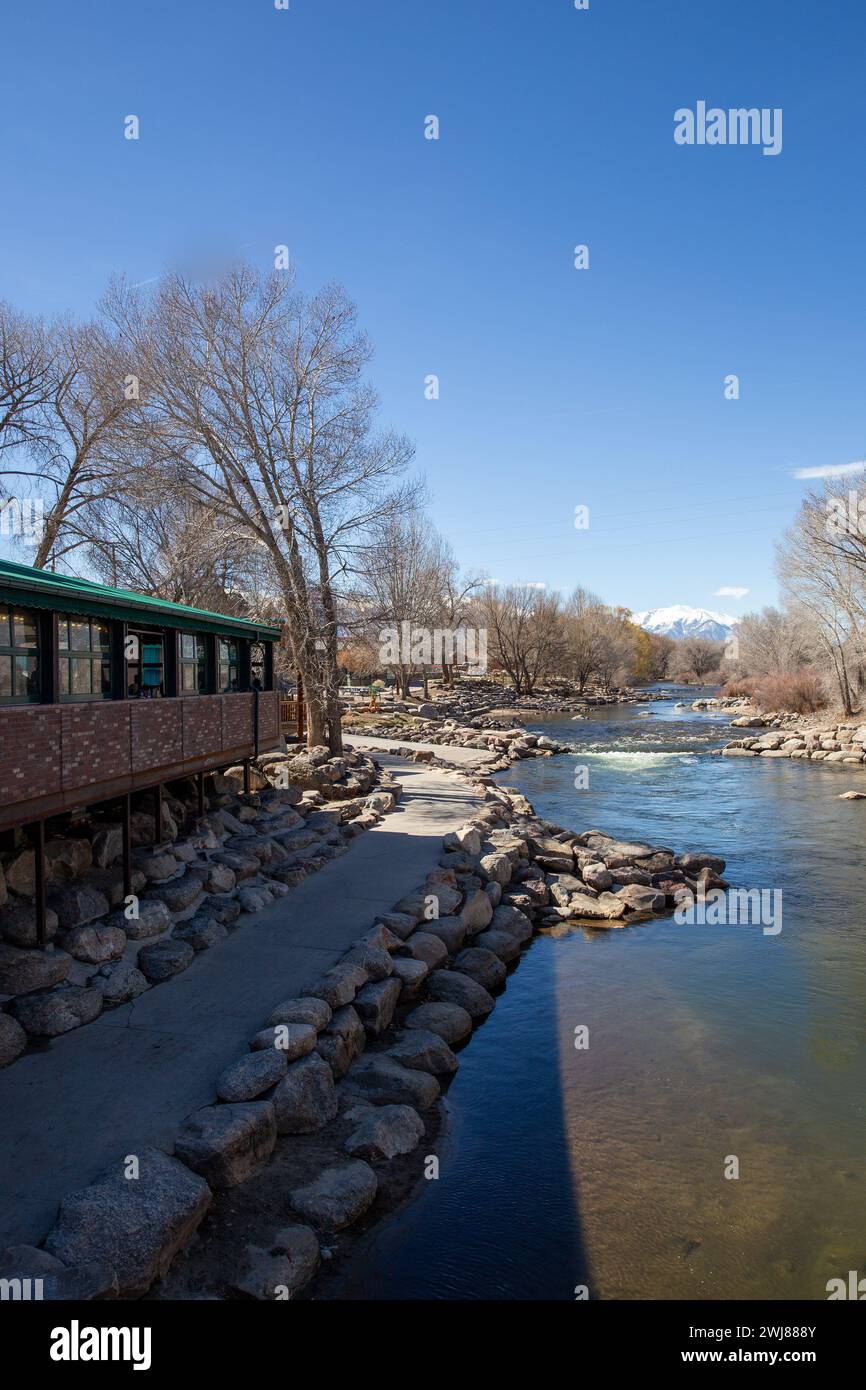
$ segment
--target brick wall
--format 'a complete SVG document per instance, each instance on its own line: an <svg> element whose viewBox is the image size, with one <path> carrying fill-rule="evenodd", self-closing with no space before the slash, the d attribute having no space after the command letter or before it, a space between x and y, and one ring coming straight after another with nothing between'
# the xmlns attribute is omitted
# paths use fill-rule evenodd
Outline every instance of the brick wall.
<svg viewBox="0 0 866 1390"><path fill-rule="evenodd" d="M182 701L178 699L160 699L128 702L131 713L131 745L132 767L135 772L142 772L148 769L175 764L183 760L183 718Z"/></svg>
<svg viewBox="0 0 866 1390"><path fill-rule="evenodd" d="M222 705L222 748L229 748L251 742L253 737L253 694L242 693L220 697Z"/></svg>
<svg viewBox="0 0 866 1390"><path fill-rule="evenodd" d="M0 708L0 804L13 803L36 795L56 793L61 790L61 712L58 706L13 706Z"/></svg>
<svg viewBox="0 0 866 1390"><path fill-rule="evenodd" d="M194 758L222 748L222 717L221 702L224 697L217 695L201 695L185 698L180 701L183 709L183 754L185 758Z"/></svg>
<svg viewBox="0 0 866 1390"><path fill-rule="evenodd" d="M64 790L92 784L131 773L130 723L130 704L124 701L114 702L101 702L61 705L62 783Z"/></svg>
<svg viewBox="0 0 866 1390"><path fill-rule="evenodd" d="M280 733L279 702L279 695L275 692L262 692L259 697L259 717L260 743L265 748L268 743L277 739Z"/></svg>

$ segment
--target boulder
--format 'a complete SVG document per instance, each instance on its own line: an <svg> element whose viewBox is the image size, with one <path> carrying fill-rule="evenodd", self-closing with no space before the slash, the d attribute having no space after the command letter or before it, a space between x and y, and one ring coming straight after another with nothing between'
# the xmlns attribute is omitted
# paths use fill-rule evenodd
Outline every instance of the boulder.
<svg viewBox="0 0 866 1390"><path fill-rule="evenodd" d="M382 1105L368 1110L344 1143L345 1149L351 1156L364 1159L371 1163L387 1161L397 1156L412 1152L419 1144L425 1133L424 1123L416 1111L408 1105Z"/></svg>
<svg viewBox="0 0 866 1390"><path fill-rule="evenodd" d="M295 1210L314 1226L330 1232L340 1231L354 1222L374 1203L378 1185L374 1171L363 1160L352 1160L326 1169L310 1184L292 1192L290 1200Z"/></svg>
<svg viewBox="0 0 866 1390"><path fill-rule="evenodd" d="M247 1246L245 1272L232 1287L239 1293L261 1301L290 1299L300 1292L315 1274L320 1259L318 1239L311 1228L303 1225L293 1225L280 1229L269 1241L268 1248L252 1245Z"/></svg>
<svg viewBox="0 0 866 1390"><path fill-rule="evenodd" d="M406 1017L404 1025L407 1030L419 1029L435 1033L450 1045L460 1042L472 1033L472 1020L467 1010L460 1005L442 1002L426 1002L417 1007Z"/></svg>
<svg viewBox="0 0 866 1390"><path fill-rule="evenodd" d="M157 983L170 978L188 968L194 957L194 949L187 941L170 939L156 942L140 949L138 956L138 967L149 981Z"/></svg>
<svg viewBox="0 0 866 1390"><path fill-rule="evenodd" d="M228 934L227 928L213 917L207 909L199 908L192 917L176 926L173 935L173 940L181 940L191 945L195 953L210 949L225 940Z"/></svg>
<svg viewBox="0 0 866 1390"><path fill-rule="evenodd" d="M209 1208L212 1196L207 1183L175 1159L156 1149L144 1147L136 1156L139 1161L138 1178L128 1179L123 1162L120 1158L92 1184L62 1199L57 1219L44 1244L46 1251L69 1266L106 1265L117 1274L119 1298L141 1298L155 1281L165 1275L177 1251L187 1243Z"/></svg>
<svg viewBox="0 0 866 1390"><path fill-rule="evenodd" d="M366 971L370 981L385 981L393 972L393 964L389 951L373 943L364 942L355 946L343 958L343 963L358 964Z"/></svg>
<svg viewBox="0 0 866 1390"><path fill-rule="evenodd" d="M175 1154L194 1172L201 1176L212 1190L234 1187L250 1178L270 1158L276 1143L277 1132L273 1105L266 1100L247 1103L234 1103L204 1107L189 1117L184 1123L175 1140Z"/></svg>
<svg viewBox="0 0 866 1390"><path fill-rule="evenodd" d="M378 919L388 930L404 941L414 932L419 919L412 913L392 912L381 915Z"/></svg>
<svg viewBox="0 0 866 1390"><path fill-rule="evenodd" d="M407 1104L419 1110L426 1110L436 1101L440 1092L439 1084L434 1077L424 1072L405 1067L383 1052L375 1055L365 1055L358 1059L343 1084L349 1093L359 1095L376 1104Z"/></svg>
<svg viewBox="0 0 866 1390"><path fill-rule="evenodd" d="M346 965L339 964L328 971L314 985L309 988L308 993L325 1001L334 1010L352 1002L356 994L368 981L367 971L359 965L350 963Z"/></svg>
<svg viewBox="0 0 866 1390"><path fill-rule="evenodd" d="M466 900L460 914L466 928L467 935L474 935L483 930L489 925L493 915L493 905L488 895L482 890L478 890L466 895Z"/></svg>
<svg viewBox="0 0 866 1390"><path fill-rule="evenodd" d="M36 907L26 902L17 902L4 909L0 917L0 937L19 947L35 947L38 942ZM45 919L45 941L50 942L56 935L58 928L58 918L56 912L46 906Z"/></svg>
<svg viewBox="0 0 866 1390"><path fill-rule="evenodd" d="M691 875L704 868L709 868L715 873L720 875L725 871L726 861L722 858L716 855L700 852L692 852L677 856L673 861L676 867Z"/></svg>
<svg viewBox="0 0 866 1390"><path fill-rule="evenodd" d="M459 951L466 937L466 928L462 915L445 917L424 923L424 934L439 938L445 947L448 955L454 955Z"/></svg>
<svg viewBox="0 0 866 1390"><path fill-rule="evenodd" d="M480 854L481 848L481 837L479 831L473 827L467 826L446 834L443 838L442 845L445 850L461 850L470 856L476 856Z"/></svg>
<svg viewBox="0 0 866 1390"><path fill-rule="evenodd" d="M394 960L394 978L399 979L401 986L398 1003L404 1003L417 997L429 973L429 968L425 962L407 957L399 957Z"/></svg>
<svg viewBox="0 0 866 1390"><path fill-rule="evenodd" d="M152 886L149 890L147 898L151 901L162 901L172 913L180 913L192 906L201 895L202 886L199 880L189 872L185 872L182 876L165 883Z"/></svg>
<svg viewBox="0 0 866 1390"><path fill-rule="evenodd" d="M445 883L430 883L425 885L424 889L408 895L395 904L393 912L410 915L421 921L429 920L430 905L429 899L436 898L436 909L439 916L444 916L456 912L463 898L459 891Z"/></svg>
<svg viewBox="0 0 866 1390"><path fill-rule="evenodd" d="M166 904L161 901L144 899L137 903L137 916L127 917L125 910L112 913L106 920L105 925L118 928L125 931L127 938L131 940L147 939L164 934L172 926L172 916Z"/></svg>
<svg viewBox="0 0 866 1390"><path fill-rule="evenodd" d="M614 876L604 863L598 861L584 865L581 870L581 876L584 883L598 892L609 890L614 882Z"/></svg>
<svg viewBox="0 0 866 1390"><path fill-rule="evenodd" d="M88 1265L71 1268L45 1251L31 1246L10 1246L0 1254L0 1279L30 1281L39 1280L40 1298L45 1301L79 1302L116 1297L118 1288L116 1273L104 1265Z"/></svg>
<svg viewBox="0 0 866 1390"><path fill-rule="evenodd" d="M78 926L69 931L64 938L64 948L77 960L94 964L101 964L117 960L123 955L127 940L125 932L117 927L104 924Z"/></svg>
<svg viewBox="0 0 866 1390"><path fill-rule="evenodd" d="M51 990L20 996L12 1002L11 1011L28 1034L36 1036L53 1037L61 1035L94 1020L102 1010L103 996L96 988L63 984Z"/></svg>
<svg viewBox="0 0 866 1390"><path fill-rule="evenodd" d="M486 881L498 882L503 887L510 882L512 874L512 864L507 854L495 852L483 856L480 860L479 867L482 878Z"/></svg>
<svg viewBox="0 0 866 1390"><path fill-rule="evenodd" d="M0 994L19 995L52 987L65 979L72 965L72 959L66 952L54 949L48 950L21 948L0 943Z"/></svg>
<svg viewBox="0 0 866 1390"><path fill-rule="evenodd" d="M390 1025L402 988L401 982L397 979L384 979L364 986L355 997L354 1007L360 1017L368 1036L376 1038L382 1035Z"/></svg>
<svg viewBox="0 0 866 1390"><path fill-rule="evenodd" d="M267 1027L256 1034L250 1042L251 1051L261 1051L269 1049L282 1051L289 1063L312 1052L316 1042L316 1030L310 1024L296 1023L282 1023Z"/></svg>
<svg viewBox="0 0 866 1390"><path fill-rule="evenodd" d="M403 1032L398 1039L388 1050L388 1055L401 1065L411 1069L424 1071L437 1075L451 1075L458 1069L458 1059L443 1038L436 1033L420 1028L412 1028Z"/></svg>
<svg viewBox="0 0 866 1390"><path fill-rule="evenodd" d="M623 902L629 912L661 912L665 910L666 904L666 893L655 888L636 885L628 885L619 889L614 895Z"/></svg>
<svg viewBox="0 0 866 1390"><path fill-rule="evenodd" d="M312 997L297 997L285 1001L273 1010L267 1020L267 1024L272 1026L281 1023L305 1023L320 1031L328 1025L332 1016L332 1010L324 1000Z"/></svg>
<svg viewBox="0 0 866 1390"><path fill-rule="evenodd" d="M498 932L504 932L512 936L520 945L531 939L533 930L531 921L524 913L515 908L503 905L495 909L491 922L491 930Z"/></svg>
<svg viewBox="0 0 866 1390"><path fill-rule="evenodd" d="M460 952L453 962L453 969L467 975L487 991L492 992L500 989L504 986L507 974L506 967L496 953L485 947L471 947Z"/></svg>
<svg viewBox="0 0 866 1390"><path fill-rule="evenodd" d="M448 955L448 949L444 941L439 937L425 931L419 931L407 942L404 949L410 958L423 962L429 969L433 969L444 962Z"/></svg>
<svg viewBox="0 0 866 1390"><path fill-rule="evenodd" d="M309 1134L321 1129L336 1116L338 1105L333 1075L329 1066L316 1052L290 1064L273 1097L278 1134Z"/></svg>
<svg viewBox="0 0 866 1390"><path fill-rule="evenodd" d="M475 1023L487 1016L495 1006L495 1001L488 991L469 976L453 970L438 970L429 977L427 988L428 997L433 1002L455 1004L465 1009Z"/></svg>
<svg viewBox="0 0 866 1390"><path fill-rule="evenodd" d="M136 855L135 862L136 866L144 875L148 882L160 883L170 879L176 874L180 866L179 861L173 854L157 849Z"/></svg>
<svg viewBox="0 0 866 1390"><path fill-rule="evenodd" d="M84 883L63 887L49 894L49 905L56 914L61 928L68 929L84 924L107 915L111 909L107 896L100 890L89 884Z"/></svg>
<svg viewBox="0 0 866 1390"><path fill-rule="evenodd" d="M317 1053L328 1063L335 1078L339 1079L346 1075L353 1061L364 1049L366 1042L366 1030L354 1006L347 1005L335 1012L328 1025L319 1033L316 1044Z"/></svg>
<svg viewBox="0 0 866 1390"><path fill-rule="evenodd" d="M148 982L143 973L130 963L121 961L115 964L103 966L90 980L91 987L100 991L105 1005L115 1005L129 1001L137 997L149 988Z"/></svg>
<svg viewBox="0 0 866 1390"><path fill-rule="evenodd" d="M5 1013L0 1012L0 1068L10 1065L25 1051L27 1044L27 1035L16 1019Z"/></svg>
<svg viewBox="0 0 866 1390"><path fill-rule="evenodd" d="M240 1058L224 1070L217 1082L216 1090L219 1100L226 1102L240 1102L254 1100L279 1082L286 1073L288 1061L284 1052L272 1047L267 1050L254 1052Z"/></svg>
<svg viewBox="0 0 866 1390"><path fill-rule="evenodd" d="M206 913L219 924L228 928L234 926L241 912L240 904L234 899L217 895L206 895L199 905L196 915L200 912Z"/></svg>
<svg viewBox="0 0 866 1390"><path fill-rule="evenodd" d="M492 951L503 963L507 964L516 959L520 955L521 947L520 941L511 933L491 929L480 934L472 940L475 947Z"/></svg>
<svg viewBox="0 0 866 1390"><path fill-rule="evenodd" d="M123 850L123 833L121 824L110 823L101 826L95 832L91 841L92 858L95 866L102 868L108 867L121 859Z"/></svg>

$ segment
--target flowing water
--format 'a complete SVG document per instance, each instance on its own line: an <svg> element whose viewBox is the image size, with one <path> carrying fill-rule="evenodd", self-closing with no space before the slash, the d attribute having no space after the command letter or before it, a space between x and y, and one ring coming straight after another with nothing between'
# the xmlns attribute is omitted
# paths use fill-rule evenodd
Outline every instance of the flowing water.
<svg viewBox="0 0 866 1390"><path fill-rule="evenodd" d="M861 860L866 830L866 801L840 801L839 793L854 785L866 791L866 772L773 759L728 759L708 755L729 737L729 719L666 702L603 708L578 723L565 717L532 726L571 744L570 756L521 762L501 779L525 792L540 815L578 831L596 826L620 837L722 854L732 886L782 890L782 931L772 936L759 925L679 925L670 917L622 930L563 928L536 936L492 1014L471 1039L447 1096L448 1130L442 1146L440 1172L403 1211L368 1234L338 1285L337 1296L370 1299L573 1299L579 1285L600 1299L825 1299L827 1280L866 1270L866 933ZM589 1048L575 1048L575 1028L589 1028Z"/></svg>

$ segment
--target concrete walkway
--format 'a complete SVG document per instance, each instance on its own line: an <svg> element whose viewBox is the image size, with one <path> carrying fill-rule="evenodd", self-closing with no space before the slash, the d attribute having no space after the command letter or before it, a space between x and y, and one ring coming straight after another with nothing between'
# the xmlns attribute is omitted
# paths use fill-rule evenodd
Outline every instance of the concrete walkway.
<svg viewBox="0 0 866 1390"><path fill-rule="evenodd" d="M216 949L200 954L186 972L13 1064L0 1072L0 1248L17 1243L39 1244L53 1223L60 1198L92 1181L102 1169L149 1144L170 1149L180 1122L192 1111L215 1100L215 1082L224 1067L247 1050L249 1040L278 1003L305 990L383 912L419 883L438 861L441 836L462 823L478 804L452 777L384 756L405 786L404 797L396 811L350 844L348 853L239 926Z"/></svg>

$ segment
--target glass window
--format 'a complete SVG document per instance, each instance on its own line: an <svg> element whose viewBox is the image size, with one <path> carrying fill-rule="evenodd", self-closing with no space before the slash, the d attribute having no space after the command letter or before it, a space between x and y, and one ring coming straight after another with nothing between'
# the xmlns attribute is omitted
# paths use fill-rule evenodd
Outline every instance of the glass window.
<svg viewBox="0 0 866 1390"><path fill-rule="evenodd" d="M250 671L251 689L266 690L266 661L265 644L253 641L250 646Z"/></svg>
<svg viewBox="0 0 866 1390"><path fill-rule="evenodd" d="M239 663L238 644L237 640L219 639L219 689L221 693L228 693L238 691L239 687Z"/></svg>
<svg viewBox="0 0 866 1390"><path fill-rule="evenodd" d="M180 637L180 688L182 694L192 694L207 693L207 662L205 637L201 635L183 633Z"/></svg>
<svg viewBox="0 0 866 1390"><path fill-rule="evenodd" d="M161 633L129 629L127 637L127 693L129 698L159 698L165 694L164 677L163 638Z"/></svg>
<svg viewBox="0 0 866 1390"><path fill-rule="evenodd" d="M59 687L61 700L111 699L112 694L110 632L108 624L99 620L76 616L61 619L58 624Z"/></svg>
<svg viewBox="0 0 866 1390"><path fill-rule="evenodd" d="M38 620L36 613L30 610L12 609L6 606L0 606L0 700L18 703L38 702L40 698L40 674Z"/></svg>

